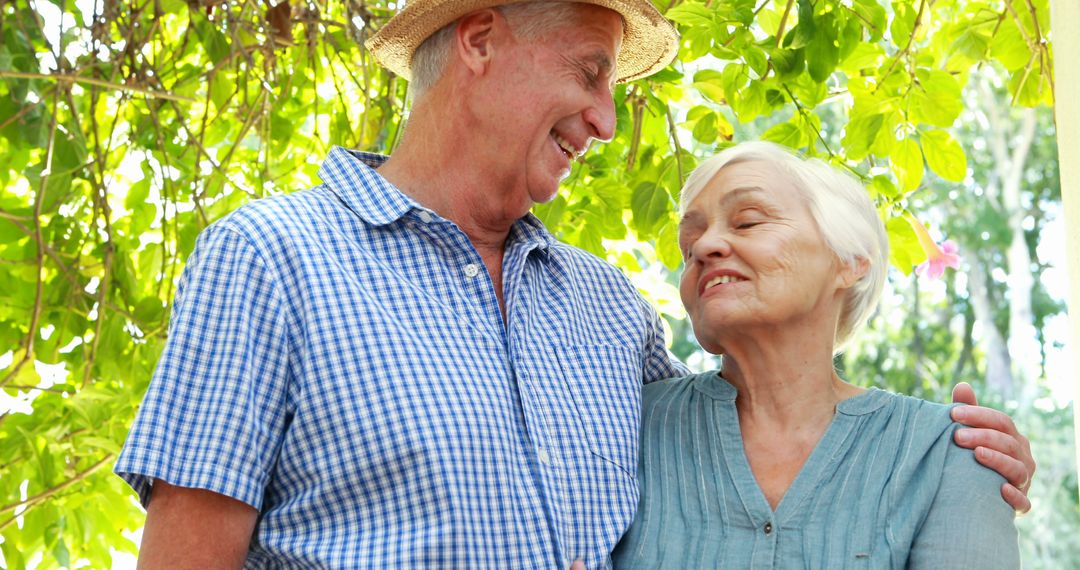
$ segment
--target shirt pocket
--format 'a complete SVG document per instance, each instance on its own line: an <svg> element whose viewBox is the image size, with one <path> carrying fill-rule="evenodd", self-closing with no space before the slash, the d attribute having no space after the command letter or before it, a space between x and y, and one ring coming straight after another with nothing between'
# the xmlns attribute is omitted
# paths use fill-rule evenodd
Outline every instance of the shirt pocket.
<svg viewBox="0 0 1080 570"><path fill-rule="evenodd" d="M632 477L636 478L638 457L638 439L640 416L641 360L636 351L629 348L607 345L566 345L555 348L562 371L562 377L566 383L591 452L623 469Z"/></svg>

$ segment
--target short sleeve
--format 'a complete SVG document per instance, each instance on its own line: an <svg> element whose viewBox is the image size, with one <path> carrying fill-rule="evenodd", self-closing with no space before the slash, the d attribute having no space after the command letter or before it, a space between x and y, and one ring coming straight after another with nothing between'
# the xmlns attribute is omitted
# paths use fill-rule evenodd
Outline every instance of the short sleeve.
<svg viewBox="0 0 1080 570"><path fill-rule="evenodd" d="M114 470L137 491L143 504L148 504L154 478L179 486L204 489L228 496L260 509L266 484L282 440L288 415L289 343L280 280L274 278L249 239L220 222L202 233L178 286L166 345L141 407Z"/></svg>
<svg viewBox="0 0 1080 570"><path fill-rule="evenodd" d="M647 328L645 338L643 375L643 384L689 374L688 368L672 354L667 348L664 330L659 316L650 303L638 294L638 298L641 306Z"/></svg>
<svg viewBox="0 0 1080 570"><path fill-rule="evenodd" d="M1014 510L1000 497L1000 487L1005 481L999 474L979 464L971 450L958 447L951 441L954 428L947 431L948 441L940 483L925 519L914 538L908 563L908 568L977 568L981 570L1008 569L1020 569L1019 547Z"/></svg>

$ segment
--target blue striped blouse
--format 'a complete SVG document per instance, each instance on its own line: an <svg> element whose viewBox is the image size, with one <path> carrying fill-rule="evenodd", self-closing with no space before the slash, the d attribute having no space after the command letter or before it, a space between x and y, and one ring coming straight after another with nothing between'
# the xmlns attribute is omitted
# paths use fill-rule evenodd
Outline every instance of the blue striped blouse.
<svg viewBox="0 0 1080 570"><path fill-rule="evenodd" d="M949 407L874 389L839 403L833 420L774 512L755 480L744 452L735 402L737 390L714 372L649 384L643 391L640 474L642 495L635 521L614 552L616 568L874 568L1018 568L1020 564L1013 510L1000 498L1001 476L975 462L972 452L951 443L956 424L949 418Z"/></svg>

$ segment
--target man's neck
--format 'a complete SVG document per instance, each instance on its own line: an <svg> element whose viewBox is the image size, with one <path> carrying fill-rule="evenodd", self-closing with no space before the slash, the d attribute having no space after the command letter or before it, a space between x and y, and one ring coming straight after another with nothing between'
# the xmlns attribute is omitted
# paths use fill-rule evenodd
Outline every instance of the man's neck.
<svg viewBox="0 0 1080 570"><path fill-rule="evenodd" d="M525 212L508 212L500 209L500 198L506 190L487 175L480 159L469 155L468 145L460 144L466 127L457 124L456 116L435 116L436 111L419 106L414 109L407 129L399 146L377 171L389 182L423 206L456 224L468 237L476 249L482 253L497 251L501 254L511 227Z"/></svg>
<svg viewBox="0 0 1080 570"><path fill-rule="evenodd" d="M505 302L503 293L502 264L506 240L513 225L525 212L508 212L501 208L504 190L499 183L486 175L482 160L469 155L467 145L460 145L462 134L468 131L465 125L457 124L458 118L452 114L439 113L422 105L414 108L410 122L399 146L378 170L385 179L418 203L457 225L466 235L485 264L505 319Z"/></svg>

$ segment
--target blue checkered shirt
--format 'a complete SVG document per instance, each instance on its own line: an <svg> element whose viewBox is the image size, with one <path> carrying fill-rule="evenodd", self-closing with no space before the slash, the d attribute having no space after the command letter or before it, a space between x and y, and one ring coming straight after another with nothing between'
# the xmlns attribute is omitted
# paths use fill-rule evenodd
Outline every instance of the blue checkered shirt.
<svg viewBox="0 0 1080 570"><path fill-rule="evenodd" d="M323 186L248 204L210 227L200 237L177 291L167 345L115 470L148 502L153 479L217 492L250 504L261 512L246 564L251 568L563 568L579 557L591 568L610 567L609 552L630 523L638 501L636 474L640 383L686 373L667 353L658 316L619 271L585 252L556 241L531 214L511 227L503 263L506 322L481 259L461 229L397 191L372 169L385 158L334 148L320 170Z"/></svg>

